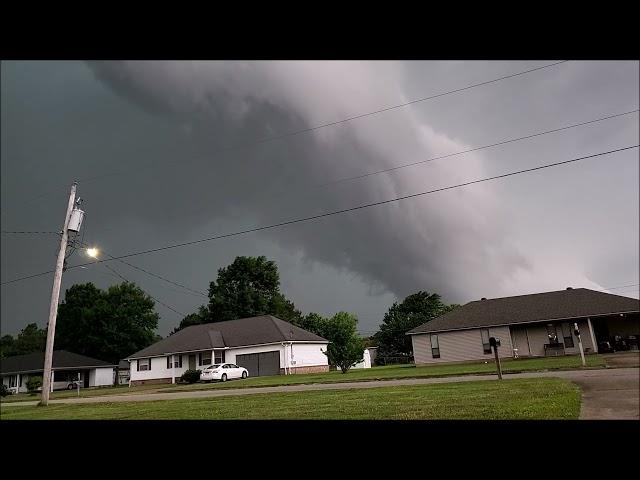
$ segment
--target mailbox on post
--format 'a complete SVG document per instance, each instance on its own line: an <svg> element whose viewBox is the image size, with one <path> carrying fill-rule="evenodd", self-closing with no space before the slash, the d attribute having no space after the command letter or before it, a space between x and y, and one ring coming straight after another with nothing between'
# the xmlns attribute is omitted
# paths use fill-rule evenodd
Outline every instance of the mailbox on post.
<svg viewBox="0 0 640 480"><path fill-rule="evenodd" d="M498 375L498 379L502 379L502 375L500 362L498 352L498 348L501 344L499 338L491 337L489 339L489 343L494 352Z"/></svg>

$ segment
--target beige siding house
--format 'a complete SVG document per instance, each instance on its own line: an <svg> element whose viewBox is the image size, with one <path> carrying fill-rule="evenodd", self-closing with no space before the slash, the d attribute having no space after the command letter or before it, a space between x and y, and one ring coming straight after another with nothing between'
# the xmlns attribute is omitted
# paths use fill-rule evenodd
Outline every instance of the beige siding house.
<svg viewBox="0 0 640 480"><path fill-rule="evenodd" d="M585 353L597 353L600 349L637 349L640 336L640 302L636 299L589 290L568 288L567 290L493 299L484 299L467 304L432 320L408 332L412 339L414 359L417 365L494 359L494 355L488 344L490 337L498 338L501 344L497 352L501 358L574 355L579 353L578 339L573 330L577 323Z"/></svg>

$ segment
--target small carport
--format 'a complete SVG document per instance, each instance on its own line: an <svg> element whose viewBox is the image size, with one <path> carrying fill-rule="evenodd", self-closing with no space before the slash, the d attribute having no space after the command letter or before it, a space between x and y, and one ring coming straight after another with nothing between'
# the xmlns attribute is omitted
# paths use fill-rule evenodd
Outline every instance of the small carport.
<svg viewBox="0 0 640 480"><path fill-rule="evenodd" d="M596 339L599 353L608 353L624 351L636 351L639 349L640 329L640 314L634 312L630 313L623 313L612 315L595 317L591 318L591 321Z"/></svg>

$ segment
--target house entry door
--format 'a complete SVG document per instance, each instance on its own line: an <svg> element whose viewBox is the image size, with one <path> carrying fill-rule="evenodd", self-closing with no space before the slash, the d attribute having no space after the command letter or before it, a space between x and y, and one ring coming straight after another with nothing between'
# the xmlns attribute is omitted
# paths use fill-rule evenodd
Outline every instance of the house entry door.
<svg viewBox="0 0 640 480"><path fill-rule="evenodd" d="M189 369L191 370L195 370L196 368L196 358L195 354L190 354L189 357Z"/></svg>

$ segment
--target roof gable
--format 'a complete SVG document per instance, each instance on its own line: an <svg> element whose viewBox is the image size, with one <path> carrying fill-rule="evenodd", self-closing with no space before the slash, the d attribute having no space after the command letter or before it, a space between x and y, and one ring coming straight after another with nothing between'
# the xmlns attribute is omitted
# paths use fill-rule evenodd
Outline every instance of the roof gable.
<svg viewBox="0 0 640 480"><path fill-rule="evenodd" d="M524 323L551 320L569 319L611 314L640 312L640 300L581 288L557 291L476 301L470 302L458 308L417 327L407 333L412 334L500 325Z"/></svg>
<svg viewBox="0 0 640 480"><path fill-rule="evenodd" d="M247 346L288 341L297 341L326 342L327 340L281 319L268 315L190 326L134 354L127 358L141 358L153 356L160 356L172 353L205 350L219 348Z"/></svg>

